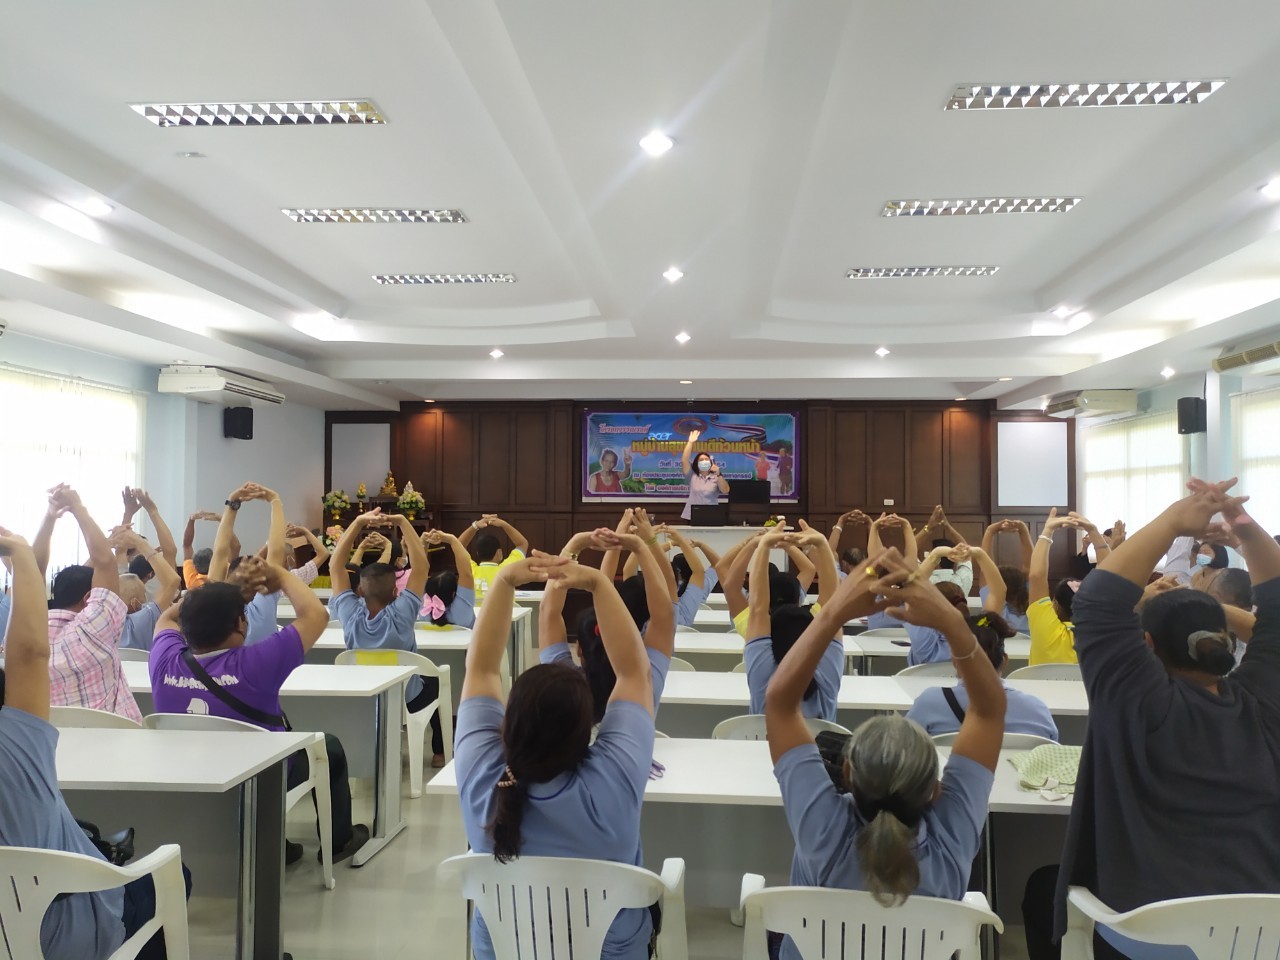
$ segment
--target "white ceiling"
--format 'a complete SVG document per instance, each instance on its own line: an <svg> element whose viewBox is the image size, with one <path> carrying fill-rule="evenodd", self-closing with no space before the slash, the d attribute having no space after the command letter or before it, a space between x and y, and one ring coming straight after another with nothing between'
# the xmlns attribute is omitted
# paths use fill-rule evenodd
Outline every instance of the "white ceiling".
<svg viewBox="0 0 1280 960"><path fill-rule="evenodd" d="M950 4L820 0L386 0L363 13L331 0L236 1L198 7L144 0L100 4L47 0L11 7L0 40L0 317L14 329L152 363L210 362L275 381L290 399L335 408L389 407L411 398L999 398L1003 405L1036 405L1045 394L1088 386L1150 388L1166 365L1191 375L1224 349L1280 336L1280 207L1257 190L1280 171L1280 4L1250 0L1082 1L1066 7L997 0L969 12ZM957 84L1205 79L1229 81L1204 104L1139 108L943 112ZM389 121L383 126L250 129L159 129L131 111L130 102L372 98ZM886 199L1081 195L1070 214L881 219ZM290 206L459 207L467 224L296 224L279 212ZM847 281L848 267L995 263L996 277ZM514 272L518 283L480 286L379 286L372 273ZM97 221L49 210L94 195L116 207ZM669 154L650 160L636 142L655 127L677 140ZM1086 309L1093 322L1061 321L1049 312L1061 303ZM306 335L317 317L325 319L328 340ZM672 286L660 274L675 263L686 275Z"/></svg>

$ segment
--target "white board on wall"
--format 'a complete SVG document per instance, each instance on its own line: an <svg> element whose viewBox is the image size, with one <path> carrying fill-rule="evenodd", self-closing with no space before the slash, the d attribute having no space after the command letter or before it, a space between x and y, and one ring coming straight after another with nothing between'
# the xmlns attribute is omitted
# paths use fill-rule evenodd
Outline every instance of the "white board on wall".
<svg viewBox="0 0 1280 960"><path fill-rule="evenodd" d="M1004 421L997 423L997 502L999 507L1038 506L1066 506L1068 497L1068 428L1066 423L1037 421Z"/></svg>
<svg viewBox="0 0 1280 960"><path fill-rule="evenodd" d="M391 427L388 423L342 424L331 424L331 458L330 469L332 488L344 490L354 502L359 483L365 483L368 495L376 496L390 467L391 441ZM398 488L403 485L397 480Z"/></svg>

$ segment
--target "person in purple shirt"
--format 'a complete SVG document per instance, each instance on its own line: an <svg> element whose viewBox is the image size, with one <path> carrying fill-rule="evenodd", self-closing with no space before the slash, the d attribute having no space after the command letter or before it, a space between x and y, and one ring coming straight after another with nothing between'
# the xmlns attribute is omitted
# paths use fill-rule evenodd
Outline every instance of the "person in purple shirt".
<svg viewBox="0 0 1280 960"><path fill-rule="evenodd" d="M795 845L790 884L867 890L884 906L898 905L913 894L953 899L963 898L980 840L1004 731L1005 693L989 658L984 655L961 613L892 548L871 556L867 567L848 575L778 667L766 691L765 715L769 747ZM937 749L922 727L902 717L876 717L858 726L845 749L845 794L835 787L803 718L803 696L835 633L849 620L879 609L891 608L896 618L938 629L948 640L956 667L970 694L970 707L939 781ZM799 960L799 952L788 937L776 937L771 945L784 960Z"/></svg>
<svg viewBox="0 0 1280 960"><path fill-rule="evenodd" d="M248 557L238 565L235 576L239 583L209 583L191 592L162 615L149 659L149 669L156 712L217 716L256 724L270 730L285 730L279 689L328 626L329 612L313 591L281 566L268 564L256 557ZM352 823L351 798L346 757L339 739L326 733L330 782L334 863L350 857L369 839L367 826ZM242 585L266 592L282 591L298 613L294 622L254 645L244 643L248 628ZM233 706L210 691L186 661L191 655L216 684L239 702ZM308 772L305 753L290 758L289 787L305 781ZM294 862L302 856L301 844L286 842L286 863Z"/></svg>
<svg viewBox="0 0 1280 960"><path fill-rule="evenodd" d="M588 858L640 865L640 810L651 767L654 737L651 664L633 620L611 582L600 571L558 556L536 555L501 568L479 614L468 654L457 720L456 766L463 823L470 848L504 863L521 856ZM594 743L592 697L582 672L561 663L537 664L516 678L504 705L502 662L508 641L515 584L555 580L559 587L590 591L616 682ZM654 927L649 909L621 909L609 921L601 956L607 960L647 960ZM496 951L483 915L477 910L472 922L472 949L477 960L493 960Z"/></svg>
<svg viewBox="0 0 1280 960"><path fill-rule="evenodd" d="M764 713L765 691L778 665L814 620L812 609L818 609L835 591L838 580L836 561L825 537L802 522L804 531L796 533L777 532L765 534L751 559L751 568L747 630L748 642L743 652L750 696L750 713ZM776 606L771 601L771 586L768 568L770 550L786 544L812 548L819 575L819 604L810 609L790 601ZM801 708L806 717L835 721L838 697L845 661L842 627L832 635L805 693Z"/></svg>

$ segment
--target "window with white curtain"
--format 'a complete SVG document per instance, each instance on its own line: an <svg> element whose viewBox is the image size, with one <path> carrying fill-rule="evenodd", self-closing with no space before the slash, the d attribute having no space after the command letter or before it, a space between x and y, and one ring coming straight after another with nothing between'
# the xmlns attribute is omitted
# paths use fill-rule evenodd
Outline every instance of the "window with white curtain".
<svg viewBox="0 0 1280 960"><path fill-rule="evenodd" d="M122 512L121 491L126 486L140 486L146 397L126 390L91 384L77 379L0 367L0 409L6 413L0 432L0 524L30 540L34 538L47 508L47 489L63 481L71 485L105 533L120 522ZM68 515L58 522L52 543L49 576L65 565L84 562L87 554L75 520Z"/></svg>
<svg viewBox="0 0 1280 960"><path fill-rule="evenodd" d="M1253 496L1247 509L1268 532L1280 535L1280 500L1276 495L1280 488L1280 389L1237 395L1232 398L1233 441L1235 469L1240 482L1236 490Z"/></svg>
<svg viewBox="0 0 1280 960"><path fill-rule="evenodd" d="M1117 422L1089 425L1083 420L1078 449L1083 461L1083 494L1081 505L1086 515L1104 530L1121 518L1130 532L1148 523L1183 493L1187 466L1183 438L1178 434L1176 410Z"/></svg>

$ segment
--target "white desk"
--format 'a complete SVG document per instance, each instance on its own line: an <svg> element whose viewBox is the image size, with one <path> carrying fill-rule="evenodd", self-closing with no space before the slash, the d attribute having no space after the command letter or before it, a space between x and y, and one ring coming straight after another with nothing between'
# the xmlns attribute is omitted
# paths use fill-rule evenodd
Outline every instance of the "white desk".
<svg viewBox="0 0 1280 960"><path fill-rule="evenodd" d="M56 767L62 791L70 793L70 804L88 815L99 799L124 810L125 819L99 820L104 825L133 825L139 828L139 853L165 842L180 841L184 859L201 885L211 883L209 873L201 876L199 850L212 844L237 859L236 956L242 960L279 960L283 947L280 914L283 891L285 760L311 738L302 733L267 733L252 735L216 732L86 729L60 729ZM229 818L202 817L188 805L191 800L174 801L174 794L234 795L236 809ZM217 835L217 825L238 820L239 842Z"/></svg>
<svg viewBox="0 0 1280 960"><path fill-rule="evenodd" d="M457 706L465 671L465 662L472 635L472 629L457 626L435 627L425 626L420 623L415 631L415 638L419 653L439 665L450 666L452 693L455 710ZM307 662L319 664L333 664L337 656L346 649L341 625L328 627L307 655ZM504 652L502 666L504 690L509 693L512 681L508 652Z"/></svg>
<svg viewBox="0 0 1280 960"><path fill-rule="evenodd" d="M334 733L338 726L353 776L373 775L375 814L371 838L352 860L354 866L362 866L408 825L401 811L401 747L400 734L404 684L414 672L410 666L346 666L304 664L295 669L281 686L282 705L298 728ZM125 676L133 693L150 699L151 689L147 662L123 662ZM352 701L357 715L363 715L364 723L349 723L344 728L336 702ZM372 739L367 736L369 719L372 723ZM372 701L372 710L360 701Z"/></svg>
<svg viewBox="0 0 1280 960"><path fill-rule="evenodd" d="M863 661L858 671L864 675L872 675L875 671L875 660L882 658L890 660L889 669L895 672L906 666L905 662L909 654L910 646L905 629L892 636L886 635L867 636L865 632L857 635L857 643L860 648ZM1030 637L1019 634L1005 641L1005 651L1011 663L1023 665L1029 660L1031 647Z"/></svg>

